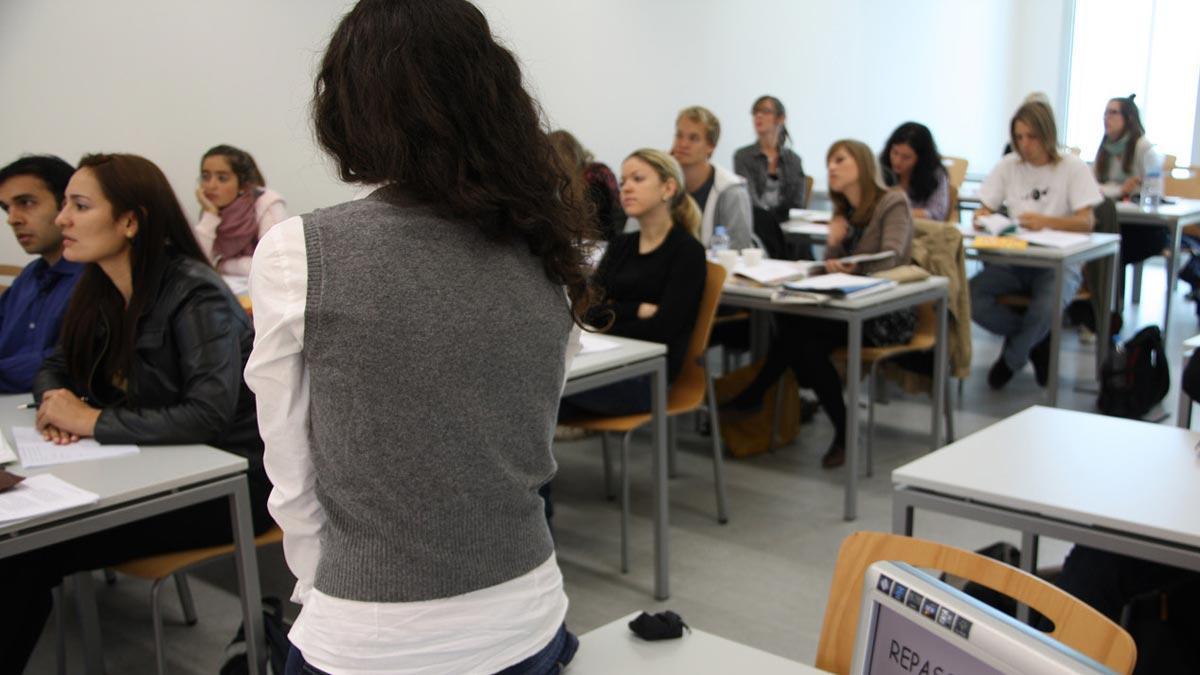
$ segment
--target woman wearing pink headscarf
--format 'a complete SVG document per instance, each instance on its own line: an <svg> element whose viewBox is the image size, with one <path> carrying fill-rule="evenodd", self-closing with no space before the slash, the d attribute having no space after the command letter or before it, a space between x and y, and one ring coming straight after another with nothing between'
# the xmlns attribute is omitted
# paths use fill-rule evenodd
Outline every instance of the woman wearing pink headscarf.
<svg viewBox="0 0 1200 675"><path fill-rule="evenodd" d="M209 261L224 275L248 276L255 247L270 228L288 217L284 200L279 194L266 188L265 181L252 156L243 150L227 145L219 145L206 152L202 159L200 180L196 195L203 212L195 228L195 235Z"/></svg>

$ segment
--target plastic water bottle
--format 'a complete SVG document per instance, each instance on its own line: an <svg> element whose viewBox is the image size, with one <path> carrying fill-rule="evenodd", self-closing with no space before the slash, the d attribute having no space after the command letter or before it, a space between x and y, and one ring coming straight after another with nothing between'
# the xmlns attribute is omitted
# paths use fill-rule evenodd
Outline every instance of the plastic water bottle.
<svg viewBox="0 0 1200 675"><path fill-rule="evenodd" d="M724 226L718 226L715 230L710 239L709 249L714 258L719 252L730 249L730 239L728 235L727 230Z"/></svg>
<svg viewBox="0 0 1200 675"><path fill-rule="evenodd" d="M1147 154L1145 169L1141 187L1141 204L1143 208L1156 209L1161 202L1164 187L1163 170L1163 157L1154 151Z"/></svg>

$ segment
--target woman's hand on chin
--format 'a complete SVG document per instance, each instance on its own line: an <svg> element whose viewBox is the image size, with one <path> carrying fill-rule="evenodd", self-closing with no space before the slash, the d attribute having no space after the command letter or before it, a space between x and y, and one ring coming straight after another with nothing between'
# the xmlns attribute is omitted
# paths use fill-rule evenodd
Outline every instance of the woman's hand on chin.
<svg viewBox="0 0 1200 675"><path fill-rule="evenodd" d="M65 444L75 442L84 437L94 436L95 426L100 414L100 410L92 407L67 389L54 389L44 393L36 416L36 426L42 433L44 439L57 444Z"/></svg>

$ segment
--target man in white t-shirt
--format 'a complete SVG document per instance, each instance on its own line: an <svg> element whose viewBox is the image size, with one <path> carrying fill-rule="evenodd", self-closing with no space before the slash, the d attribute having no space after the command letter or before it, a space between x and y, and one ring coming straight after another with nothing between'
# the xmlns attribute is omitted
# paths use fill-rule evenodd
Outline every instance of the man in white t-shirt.
<svg viewBox="0 0 1200 675"><path fill-rule="evenodd" d="M1014 152L1005 156L984 181L979 193L982 204L975 217L981 217L1005 207L1010 217L1029 230L1051 229L1078 232L1091 232L1094 222L1093 209L1103 198L1091 171L1077 156L1058 154L1056 128L1052 112L1046 104L1035 102L1022 105L1011 120L1010 131ZM1049 334L1052 322L1060 320L1065 304L1072 299L1081 281L1081 266L1075 265L1064 269L1062 306L1054 303L1054 271L1049 269L987 264L983 270L970 280L973 320L991 332L1004 336L1005 344L1000 357L989 372L988 383L994 390L1003 387L1029 360L1033 363L1038 384L1045 387L1048 378ZM997 301L1004 294L1022 294L1031 296L1030 306L1023 314Z"/></svg>

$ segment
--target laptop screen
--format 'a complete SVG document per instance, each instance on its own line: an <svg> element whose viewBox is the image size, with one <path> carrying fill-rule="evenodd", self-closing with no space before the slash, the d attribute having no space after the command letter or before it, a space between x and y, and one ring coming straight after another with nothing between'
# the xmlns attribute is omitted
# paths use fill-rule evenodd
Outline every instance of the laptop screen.
<svg viewBox="0 0 1200 675"><path fill-rule="evenodd" d="M858 675L1042 675L1112 673L1104 666L1008 616L1002 614L914 567L899 562L875 562L867 571L864 580L856 642L851 673Z"/></svg>

